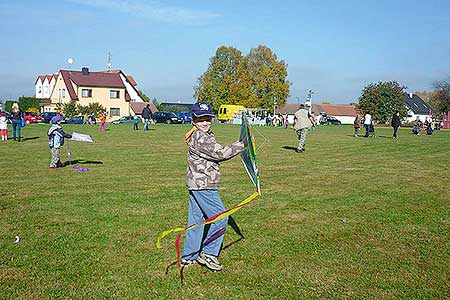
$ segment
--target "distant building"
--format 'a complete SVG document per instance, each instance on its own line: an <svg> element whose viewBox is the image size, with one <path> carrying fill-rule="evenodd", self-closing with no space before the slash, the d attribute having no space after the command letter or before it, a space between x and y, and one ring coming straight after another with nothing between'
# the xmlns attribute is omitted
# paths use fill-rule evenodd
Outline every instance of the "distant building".
<svg viewBox="0 0 450 300"><path fill-rule="evenodd" d="M143 102L142 98L139 94L135 86L137 85L133 77L127 76L120 70L92 72L86 67L80 71L60 70L59 72L49 75L39 75L35 83L36 94L36 98L41 99L41 109L43 112L52 111L56 111L57 105L67 103L71 101L76 101L81 105L87 106L91 103L99 103L107 109L109 117L118 117L132 115L132 111L130 107L130 103L135 102Z"/></svg>
<svg viewBox="0 0 450 300"><path fill-rule="evenodd" d="M352 104L313 104L311 110L318 121L320 115L334 116L343 124L353 124L354 120L356 116L357 112L356 106ZM299 108L299 104L286 104L276 110L276 114L287 114L288 116L289 123L293 123L294 115Z"/></svg>
<svg viewBox="0 0 450 300"><path fill-rule="evenodd" d="M410 94L405 94L405 105L407 109L407 113L406 122L413 122L419 119L424 123L427 119L431 119L432 112L432 108L426 103L425 104L424 100L417 95L412 93L408 93Z"/></svg>

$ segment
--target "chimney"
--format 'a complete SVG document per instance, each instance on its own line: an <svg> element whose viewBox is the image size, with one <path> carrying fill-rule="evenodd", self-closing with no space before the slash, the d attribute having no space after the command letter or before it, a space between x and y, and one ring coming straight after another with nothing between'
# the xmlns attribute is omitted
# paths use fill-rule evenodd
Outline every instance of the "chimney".
<svg viewBox="0 0 450 300"><path fill-rule="evenodd" d="M409 97L412 98L413 98L413 93L409 93Z"/></svg>
<svg viewBox="0 0 450 300"><path fill-rule="evenodd" d="M89 75L89 68L87 67L83 67L82 70L82 75L86 76Z"/></svg>

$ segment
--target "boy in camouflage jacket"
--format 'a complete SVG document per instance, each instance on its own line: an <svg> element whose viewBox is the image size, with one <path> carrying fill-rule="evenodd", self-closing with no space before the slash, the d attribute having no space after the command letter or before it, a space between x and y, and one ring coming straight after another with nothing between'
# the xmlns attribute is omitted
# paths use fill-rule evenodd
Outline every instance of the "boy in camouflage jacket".
<svg viewBox="0 0 450 300"><path fill-rule="evenodd" d="M189 191L190 200L188 211L188 226L198 223L225 210L225 209L218 192L218 187L220 180L219 162L230 159L239 154L244 150L245 146L244 142L238 141L226 147L216 143L214 134L211 130L211 121L213 116L211 106L206 103L200 102L194 104L192 108L193 118L192 122L194 126L186 135L186 142L189 146L188 161L186 180L187 187ZM223 268L218 259L219 254L223 240L228 218L224 218L211 224L205 239L208 243L203 244L203 236L204 226L197 227L186 232L182 257L182 265L186 266L197 262L215 271L219 271Z"/></svg>

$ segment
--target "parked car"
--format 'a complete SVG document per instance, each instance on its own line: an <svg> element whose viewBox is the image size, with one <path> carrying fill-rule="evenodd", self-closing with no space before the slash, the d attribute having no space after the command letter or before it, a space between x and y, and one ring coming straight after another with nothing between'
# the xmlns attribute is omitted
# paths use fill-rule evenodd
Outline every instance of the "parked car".
<svg viewBox="0 0 450 300"><path fill-rule="evenodd" d="M320 125L331 125L329 124L337 125L341 125L341 121L340 121L336 118L332 116L328 116L324 117L321 117L320 121Z"/></svg>
<svg viewBox="0 0 450 300"><path fill-rule="evenodd" d="M125 116L118 119L111 121L112 124L131 123L135 122L134 121L134 116ZM142 121L141 117L138 116L138 119L139 123L142 123Z"/></svg>
<svg viewBox="0 0 450 300"><path fill-rule="evenodd" d="M84 117L82 116L77 116L75 117L74 117L70 119L66 119L65 122L67 124L84 124Z"/></svg>
<svg viewBox="0 0 450 300"><path fill-rule="evenodd" d="M45 112L40 115L43 119L43 122L48 123L50 123L51 119L55 116L56 116L57 113L55 112Z"/></svg>
<svg viewBox="0 0 450 300"><path fill-rule="evenodd" d="M43 118L41 116L34 114L36 113L30 112L24 112L23 115L24 119L26 124L35 123L39 123L43 122Z"/></svg>
<svg viewBox="0 0 450 300"><path fill-rule="evenodd" d="M176 124L180 124L183 122L182 118L178 117L174 112L170 112L160 111L161 112L156 112L153 114L153 118L155 121L155 123L161 123L172 124L172 123Z"/></svg>
<svg viewBox="0 0 450 300"><path fill-rule="evenodd" d="M182 119L182 123L191 123L192 121L192 114L189 112L177 112L176 115Z"/></svg>

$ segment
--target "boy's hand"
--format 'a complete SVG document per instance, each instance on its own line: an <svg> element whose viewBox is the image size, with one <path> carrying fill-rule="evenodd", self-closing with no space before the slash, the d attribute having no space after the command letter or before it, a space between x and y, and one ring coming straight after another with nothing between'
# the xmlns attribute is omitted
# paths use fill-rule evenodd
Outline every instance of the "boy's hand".
<svg viewBox="0 0 450 300"><path fill-rule="evenodd" d="M244 146L247 147L248 145L248 141L247 134L245 134L240 138L240 142L244 143Z"/></svg>

